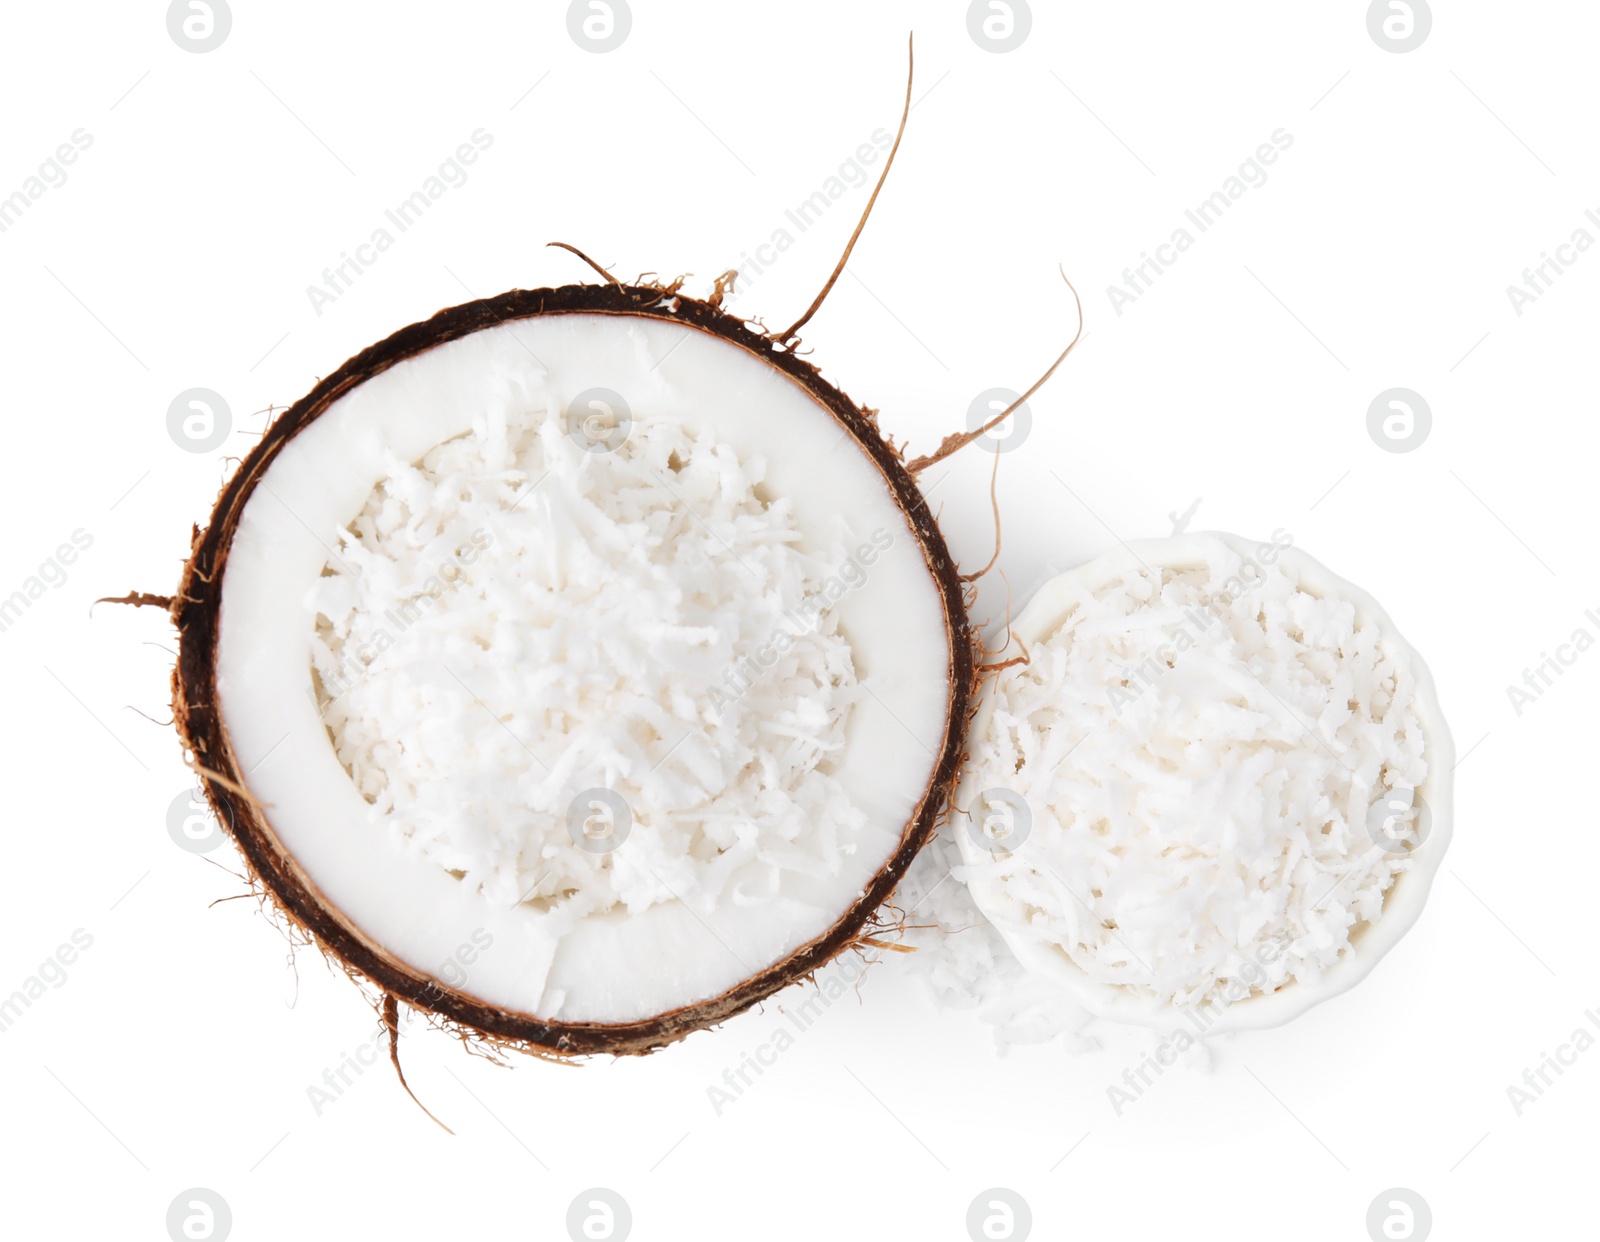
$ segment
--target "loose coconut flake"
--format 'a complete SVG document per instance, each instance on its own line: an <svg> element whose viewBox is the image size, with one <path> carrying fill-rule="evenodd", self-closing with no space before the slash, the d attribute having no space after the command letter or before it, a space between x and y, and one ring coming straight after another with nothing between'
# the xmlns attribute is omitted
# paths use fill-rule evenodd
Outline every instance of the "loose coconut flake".
<svg viewBox="0 0 1600 1242"><path fill-rule="evenodd" d="M1346 599L1312 595L1275 564L1246 566L1238 552L1217 538L1199 537L1202 561L1188 568L1144 567L1074 591L1057 630L1028 646L1029 662L1001 670L969 744L974 759L964 789L1014 791L1032 815L1030 836L1015 852L969 849L958 877L982 886L985 911L1012 939L1063 955L1089 979L1172 1007L1199 1004L1225 983L1257 995L1296 981L1310 983L1352 951L1352 933L1381 915L1387 890L1409 865L1404 850L1386 849L1369 833L1369 815L1380 798L1410 795L1428 777L1417 677L1400 651Z"/></svg>
<svg viewBox="0 0 1600 1242"><path fill-rule="evenodd" d="M752 907L777 898L782 872L832 876L865 818L829 770L862 689L830 599L829 581L849 554L837 540L826 556L807 555L788 500L760 497L765 464L669 418L638 422L614 451L592 452L555 414L516 407L431 450L417 465L393 459L307 600L317 614L314 659L338 756L381 823L415 851L500 907L525 902L575 918L680 899L709 915L721 901ZM585 826L626 835L626 849L576 849L569 828L574 797L599 788L620 796L625 807L580 806ZM771 665L729 675L765 646Z"/></svg>

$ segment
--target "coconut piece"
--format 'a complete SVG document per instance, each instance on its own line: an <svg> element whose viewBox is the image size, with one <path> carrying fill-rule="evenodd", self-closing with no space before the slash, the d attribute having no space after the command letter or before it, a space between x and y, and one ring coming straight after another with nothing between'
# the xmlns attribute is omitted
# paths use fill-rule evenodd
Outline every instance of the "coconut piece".
<svg viewBox="0 0 1600 1242"><path fill-rule="evenodd" d="M869 416L788 349L673 287L611 285L514 292L446 311L354 357L275 422L226 488L187 568L174 614L182 638L174 695L181 732L253 872L288 916L352 971L471 1032L560 1054L645 1052L730 1015L813 971L857 939L933 828L957 774L974 656L956 569L915 482ZM770 669L771 644L750 642L798 611L818 619ZM600 388L622 396L628 435L586 428ZM614 850L585 848L595 813L629 821ZM484 944L463 979L443 967L463 944ZM620 795L621 809L594 805L597 786Z"/></svg>

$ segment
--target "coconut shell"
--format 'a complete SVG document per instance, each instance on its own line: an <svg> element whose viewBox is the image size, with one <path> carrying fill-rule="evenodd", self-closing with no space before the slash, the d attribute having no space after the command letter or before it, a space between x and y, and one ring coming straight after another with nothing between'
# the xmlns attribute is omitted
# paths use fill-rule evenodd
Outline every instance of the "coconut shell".
<svg viewBox="0 0 1600 1242"><path fill-rule="evenodd" d="M684 297L673 287L611 283L512 291L441 311L356 354L274 421L225 486L203 531L197 528L171 615L180 635L179 656L172 680L176 726L220 823L231 833L256 881L288 920L353 976L370 982L384 997L385 1010L395 999L438 1016L465 1036L545 1056L648 1053L733 1016L813 973L843 952L868 940L903 873L946 813L960 769L978 658L958 570L922 493L897 450L879 431L873 413L857 405L794 352L708 301ZM408 358L468 334L518 319L569 313L640 316L685 324L736 345L795 380L828 411L876 466L920 547L939 591L950 639L948 720L930 780L893 853L866 889L823 934L719 996L639 1021L613 1024L556 1022L489 1005L400 961L350 923L323 895L278 840L234 753L218 707L216 661L220 607L231 542L241 514L261 478L284 446L346 392Z"/></svg>

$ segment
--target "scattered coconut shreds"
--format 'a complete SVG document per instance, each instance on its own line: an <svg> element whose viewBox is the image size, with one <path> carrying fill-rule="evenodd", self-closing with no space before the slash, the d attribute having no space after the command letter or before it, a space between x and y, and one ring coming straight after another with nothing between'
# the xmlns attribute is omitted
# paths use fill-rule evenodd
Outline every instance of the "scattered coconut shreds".
<svg viewBox="0 0 1600 1242"><path fill-rule="evenodd" d="M860 689L848 643L818 591L842 549L805 553L787 501L761 499L764 465L670 420L636 420L628 439L613 451L587 451L555 415L532 412L440 444L415 465L397 460L342 539L309 601L318 615L313 649L324 713L338 756L373 810L414 851L500 904L525 902L575 918L623 907L632 913L676 897L706 911L722 901L757 905L776 893L781 872L830 875L848 846L839 839L865 819L829 772ZM575 848L568 814L578 798L580 820L598 813L615 831L619 817L586 795L610 789L626 802L627 848L605 853ZM752 678L744 654L767 646L781 634L775 663Z"/></svg>
<svg viewBox="0 0 1600 1242"><path fill-rule="evenodd" d="M987 732L971 739L976 789L1011 789L1027 800L1032 833L1022 848L956 874L989 878L1001 908L988 910L1011 934L1063 953L1090 978L1180 1007L1199 1003L1221 982L1267 993L1293 980L1309 983L1351 950L1351 932L1380 915L1386 890L1407 864L1402 851L1386 851L1369 832L1369 811L1384 792L1419 789L1426 774L1414 674L1348 601L1308 595L1275 564L1238 597L1223 587L1241 568L1238 554L1214 539L1204 568L1146 570L1077 597L1065 623L1046 641L1030 644L1031 662L999 673Z"/></svg>
<svg viewBox="0 0 1600 1242"><path fill-rule="evenodd" d="M994 1031L995 1044L1002 1053L1015 1045L1041 1044L1064 1036L1070 1051L1088 1051L1094 1043L1084 1032L1093 1018L1050 979L1027 971L1000 933L978 908L967 886L957 878L965 871L953 833L962 829L948 822L913 862L895 896L907 914L906 943L918 951L905 957L904 968L921 976L941 1008L972 1012Z"/></svg>

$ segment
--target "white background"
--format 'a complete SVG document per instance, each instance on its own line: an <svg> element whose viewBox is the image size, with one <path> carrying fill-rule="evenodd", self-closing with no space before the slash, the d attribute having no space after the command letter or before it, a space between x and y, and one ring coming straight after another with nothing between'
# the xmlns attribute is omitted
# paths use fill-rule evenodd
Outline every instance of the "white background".
<svg viewBox="0 0 1600 1242"><path fill-rule="evenodd" d="M1036 5L1031 36L1009 54L978 47L961 3L634 4L632 34L606 55L578 48L559 3L236 3L231 35L212 53L180 50L157 3L10 6L0 53L0 195L11 193L80 126L94 144L0 238L0 306L9 466L0 596L20 587L79 528L93 547L0 638L9 743L8 865L0 875L0 995L10 994L78 927L94 944L0 1039L5 1232L16 1237L161 1239L174 1195L205 1186L231 1204L234 1236L564 1238L567 1204L587 1186L612 1187L632 1205L635 1238L963 1238L973 1196L1003 1185L1031 1204L1035 1237L1366 1238L1367 1205L1389 1186L1425 1196L1440 1239L1579 1236L1590 1212L1600 1051L1585 1053L1519 1118L1505 1090L1597 1012L1593 699L1600 654L1587 654L1519 717L1505 690L1600 608L1592 534L1596 252L1518 317L1505 289L1600 210L1593 4L1435 3L1433 32L1417 51L1394 55L1369 38L1363 1ZM1051 1044L996 1056L990 1031L966 1014L941 1014L896 956L717 1116L706 1090L784 1020L773 1005L642 1061L496 1069L418 1025L403 1043L411 1085L458 1134L439 1130L377 1069L316 1116L306 1090L373 1031L359 993L239 900L230 847L201 858L173 845L164 817L189 780L166 720L172 632L160 612L88 607L98 595L174 590L190 532L266 420L356 350L447 304L590 275L546 240L570 240L622 274L695 272L692 291L740 261L901 107L906 31L916 29L918 97L905 147L850 269L804 337L825 371L919 451L962 424L976 392L1029 384L1071 333L1061 262L1085 296L1087 339L1033 406L1032 436L1001 462L1006 571L1017 594L1123 538L1161 535L1198 498L1192 529L1292 533L1298 545L1378 596L1433 667L1459 750L1457 836L1422 922L1366 983L1287 1027L1220 1045L1212 1074L1173 1071L1118 1117L1105 1093L1149 1043L1119 1036L1087 1056ZM305 291L480 126L494 141L469 175L321 316ZM1117 315L1105 291L1281 127L1294 145L1145 295ZM777 327L800 312L827 274L868 192L855 188L734 304ZM991 547L986 454L976 448L927 477L957 555L979 565ZM201 385L227 398L235 432L216 452L184 452L165 430L173 396ZM1417 451L1386 453L1366 433L1368 403L1394 385L1425 396L1434 426ZM979 612L999 616L1005 589L990 579Z"/></svg>

